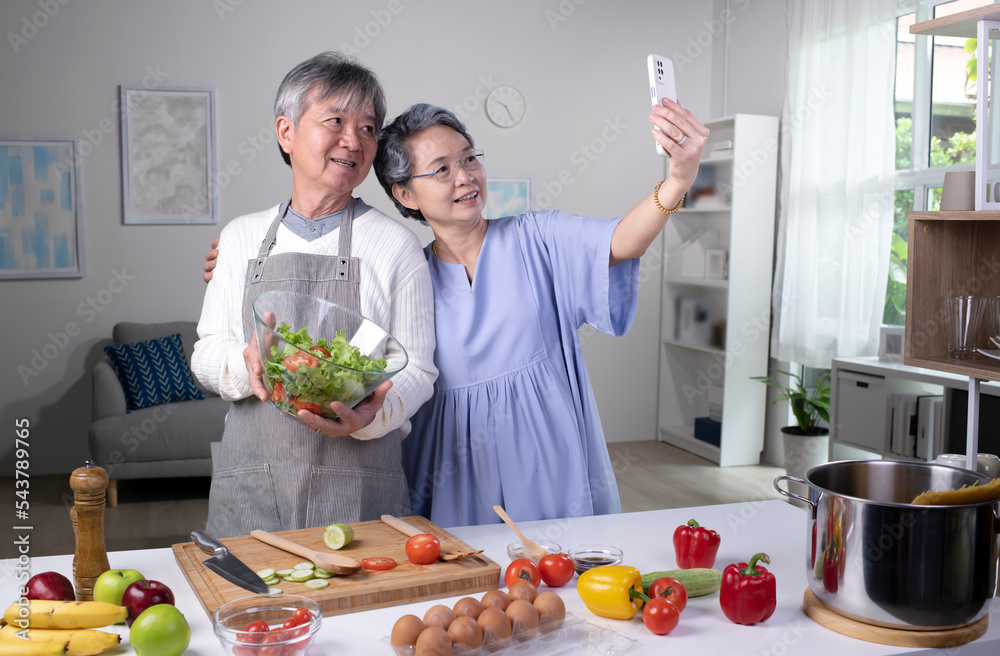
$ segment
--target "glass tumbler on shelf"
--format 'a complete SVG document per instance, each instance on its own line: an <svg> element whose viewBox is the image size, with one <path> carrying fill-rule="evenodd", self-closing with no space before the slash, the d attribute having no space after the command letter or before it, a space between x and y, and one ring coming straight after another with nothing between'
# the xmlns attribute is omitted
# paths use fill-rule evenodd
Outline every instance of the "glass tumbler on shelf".
<svg viewBox="0 0 1000 656"><path fill-rule="evenodd" d="M973 358L976 352L978 336L986 304L986 297L980 296L951 296L946 298L946 306L948 321L948 329L947 358L952 359L964 360Z"/></svg>

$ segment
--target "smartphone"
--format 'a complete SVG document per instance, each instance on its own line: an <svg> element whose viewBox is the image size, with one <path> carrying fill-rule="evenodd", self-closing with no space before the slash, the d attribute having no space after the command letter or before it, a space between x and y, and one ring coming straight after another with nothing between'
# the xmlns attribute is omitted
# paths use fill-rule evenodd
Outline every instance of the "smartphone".
<svg viewBox="0 0 1000 656"><path fill-rule="evenodd" d="M665 57L652 54L647 59L650 99L652 105L660 105L664 97L676 101L676 95L674 73L672 61ZM668 153L664 150L660 144L656 142L656 150L659 155L669 157Z"/></svg>

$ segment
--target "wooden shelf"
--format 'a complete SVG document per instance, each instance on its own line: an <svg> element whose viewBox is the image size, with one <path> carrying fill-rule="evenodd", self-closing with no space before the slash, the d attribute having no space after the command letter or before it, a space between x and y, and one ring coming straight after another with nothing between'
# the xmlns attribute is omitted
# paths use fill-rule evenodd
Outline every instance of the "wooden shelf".
<svg viewBox="0 0 1000 656"><path fill-rule="evenodd" d="M926 368L967 377L974 377L986 381L1000 381L1000 360L990 359L985 356L970 360L956 360L948 359L946 355L937 356L904 357L904 364L912 366Z"/></svg>
<svg viewBox="0 0 1000 656"><path fill-rule="evenodd" d="M980 20L995 20L1000 21L1000 5L992 4L925 21L911 25L909 30L911 34L919 34L935 36L950 36L970 38L977 38L977 25Z"/></svg>
<svg viewBox="0 0 1000 656"><path fill-rule="evenodd" d="M989 380L1000 380L1000 360L995 364L981 360L960 361L947 359L947 314L944 303L946 297L959 295L1000 296L1000 212L909 212L906 326L904 349L904 363Z"/></svg>
<svg viewBox="0 0 1000 656"><path fill-rule="evenodd" d="M1000 221L1000 211L912 211L907 215L911 218L926 221Z"/></svg>

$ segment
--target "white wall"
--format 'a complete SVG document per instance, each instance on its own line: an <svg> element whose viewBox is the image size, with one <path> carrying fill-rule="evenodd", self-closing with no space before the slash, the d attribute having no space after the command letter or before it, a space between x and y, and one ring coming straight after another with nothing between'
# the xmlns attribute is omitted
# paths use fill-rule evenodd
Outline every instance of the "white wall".
<svg viewBox="0 0 1000 656"><path fill-rule="evenodd" d="M0 424L10 429L21 416L31 420L31 472L37 474L69 472L87 457L86 437L90 419L90 371L116 322L198 319L204 289L199 270L207 244L225 222L240 214L272 205L288 196L289 175L270 137L272 95L286 70L321 50L354 47L356 56L378 73L388 92L390 117L414 102L433 102L456 110L486 151L489 174L532 177L536 205L596 216L618 216L649 193L663 175L663 162L655 155L648 132L644 61L650 51L671 56L724 10L725 4L675 0L509 0L505 2L382 0L359 2L303 0L278 4L245 1L8 0L0 5L0 81L0 137L77 138L86 155L80 167L85 273L82 279L0 281L5 318L0 353ZM119 84L214 87L219 163L239 170L221 185L218 226L122 226L119 133L101 127L120 122L115 103ZM650 439L655 435L659 312L657 252L644 257L639 313L631 333L620 340L584 332L586 354L606 433L610 441ZM783 71L784 1L772 0L750 3L733 0L727 112L778 112L783 85L770 78L762 89L749 81L762 71L731 45L764 53L769 77ZM677 83L682 102L702 117L720 109L717 40L678 70ZM527 115L519 126L503 131L488 122L481 101L485 88L498 84L513 84L526 95ZM392 208L372 175L359 189L359 196L389 212ZM0 444L0 476L13 472L13 439ZM777 39L766 35L771 20L780 28ZM110 281L125 277L124 289Z"/></svg>

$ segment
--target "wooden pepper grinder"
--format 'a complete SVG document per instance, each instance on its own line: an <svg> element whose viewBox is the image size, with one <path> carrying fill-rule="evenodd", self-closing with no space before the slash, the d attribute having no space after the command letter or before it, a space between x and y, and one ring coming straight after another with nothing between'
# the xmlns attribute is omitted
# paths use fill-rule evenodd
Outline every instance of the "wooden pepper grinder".
<svg viewBox="0 0 1000 656"><path fill-rule="evenodd" d="M73 562L74 585L78 601L92 601L95 581L104 572L110 569L104 538L104 521L105 495L109 480L106 471L88 459L84 466L72 471L70 485L74 493L74 505L70 512L75 536L75 550Z"/></svg>

